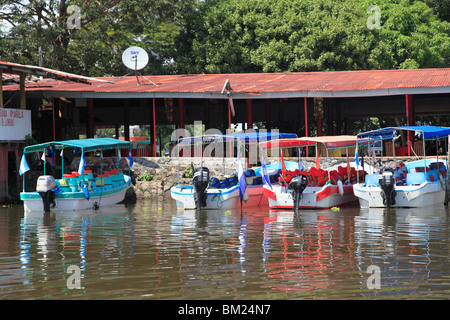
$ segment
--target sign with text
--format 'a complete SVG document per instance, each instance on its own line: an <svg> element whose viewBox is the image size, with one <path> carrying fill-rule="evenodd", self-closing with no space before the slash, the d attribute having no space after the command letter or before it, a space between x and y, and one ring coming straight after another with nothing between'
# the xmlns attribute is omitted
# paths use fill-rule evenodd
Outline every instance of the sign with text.
<svg viewBox="0 0 450 320"><path fill-rule="evenodd" d="M18 141L25 140L25 135L31 135L31 110L14 109L0 108L0 141Z"/></svg>

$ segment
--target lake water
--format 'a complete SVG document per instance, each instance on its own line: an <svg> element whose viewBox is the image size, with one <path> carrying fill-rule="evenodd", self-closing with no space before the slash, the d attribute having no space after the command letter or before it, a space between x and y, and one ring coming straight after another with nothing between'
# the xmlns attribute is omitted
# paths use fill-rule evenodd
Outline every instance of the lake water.
<svg viewBox="0 0 450 320"><path fill-rule="evenodd" d="M0 208L0 299L193 299L197 300L256 299L450 299L450 209L443 207L416 209L396 209L391 211L354 208L343 208L339 210L303 211L296 215L291 212L270 212L257 209L241 211L179 211L171 198L163 201L140 201L130 208L120 205L93 211L48 214L40 213L24 214L22 206Z"/></svg>

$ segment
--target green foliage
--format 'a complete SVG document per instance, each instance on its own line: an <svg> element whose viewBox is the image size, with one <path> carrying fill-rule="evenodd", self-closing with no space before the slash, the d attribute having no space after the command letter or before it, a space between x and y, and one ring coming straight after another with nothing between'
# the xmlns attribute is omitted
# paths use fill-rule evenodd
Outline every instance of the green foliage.
<svg viewBox="0 0 450 320"><path fill-rule="evenodd" d="M368 29L367 22L371 15L365 11L374 2L370 0L219 0L208 2L189 20L178 41L178 55L176 59L178 70L185 73L264 72L378 69L425 67L449 67L449 24L445 21L441 21L423 1L393 0L381 0L376 3L381 8L381 29Z"/></svg>
<svg viewBox="0 0 450 320"><path fill-rule="evenodd" d="M193 176L192 165L188 165L185 169L183 175L184 178L192 178Z"/></svg>
<svg viewBox="0 0 450 320"><path fill-rule="evenodd" d="M184 53L178 60L181 71L190 73L199 72L213 73L222 72L264 72L374 69L388 68L392 64L388 45L380 39L378 33L368 29L366 25L366 14L350 0L307 0L219 0L206 4L189 23L183 36L187 40L180 43L179 53Z"/></svg>
<svg viewBox="0 0 450 320"><path fill-rule="evenodd" d="M392 67L407 68L438 68L450 66L450 23L440 20L434 13L432 8L422 1L398 0L380 0L376 2L380 9L381 15L381 27L379 30L380 38L387 42L391 48L391 55L394 62ZM361 7L365 8L372 4L372 0L357 0ZM436 3L436 8L441 8L437 5L438 1L426 1ZM447 1L447 11L449 6Z"/></svg>
<svg viewBox="0 0 450 320"><path fill-rule="evenodd" d="M149 54L149 67L143 70L148 74L160 74L173 72L171 58L175 39L184 23L185 16L197 7L197 0L100 0L96 1L66 0L47 1L31 0L26 3L21 1L4 0L0 2L0 18L3 34L0 47L0 59L19 63L39 65L38 47L42 47L43 57L43 66L89 76L122 75L130 72L123 66L121 58L123 50L132 45L142 46ZM67 11L68 5L77 5L80 9L80 28L69 28L68 21L74 21L73 12Z"/></svg>
<svg viewBox="0 0 450 320"><path fill-rule="evenodd" d="M146 182L151 181L152 181L154 177L149 173L147 172L143 172L145 173L140 174L137 179L137 180Z"/></svg>

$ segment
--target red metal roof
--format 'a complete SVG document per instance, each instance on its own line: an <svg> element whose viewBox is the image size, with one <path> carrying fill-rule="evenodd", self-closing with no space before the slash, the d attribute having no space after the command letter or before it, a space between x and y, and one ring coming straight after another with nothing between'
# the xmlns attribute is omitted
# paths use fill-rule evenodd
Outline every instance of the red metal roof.
<svg viewBox="0 0 450 320"><path fill-rule="evenodd" d="M229 79L233 98L249 98L307 97L320 96L327 97L391 95L395 94L450 93L450 68L436 69L373 70L316 72L218 74L170 75L155 75L139 77L139 84L135 76L130 76L115 78L111 77L95 78L99 80L110 81L115 83L97 83L90 85L57 81L44 81L26 86L27 91L43 91L47 94L56 93L60 96L75 97L74 93L78 93L85 97L111 96L118 97L179 97L226 98L226 94L221 94L225 81ZM18 86L10 86L4 90L18 90Z"/></svg>
<svg viewBox="0 0 450 320"><path fill-rule="evenodd" d="M72 81L79 82L87 84L91 84L91 82L104 82L104 80L82 76L51 69L47 68L20 64L3 61L0 61L0 69L5 70L10 73L24 73L30 75L35 75L59 80L68 81Z"/></svg>

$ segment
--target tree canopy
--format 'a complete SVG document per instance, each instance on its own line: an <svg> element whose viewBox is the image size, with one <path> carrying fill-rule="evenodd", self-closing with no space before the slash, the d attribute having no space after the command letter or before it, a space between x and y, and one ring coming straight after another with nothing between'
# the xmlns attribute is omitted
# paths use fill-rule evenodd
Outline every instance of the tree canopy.
<svg viewBox="0 0 450 320"><path fill-rule="evenodd" d="M307 71L407 68L444 67L449 65L450 32L449 23L438 18L430 7L422 1L394 0L378 0L381 15L380 28L368 28L367 21L372 15L365 10L371 5L370 1L357 0L217 0L205 4L188 23L179 41L177 67L183 73L191 73Z"/></svg>
<svg viewBox="0 0 450 320"><path fill-rule="evenodd" d="M195 9L197 0L71 0L52 0L48 1L36 0L23 1L11 0L0 0L0 59L27 64L39 65L39 47L42 47L43 66L89 76L122 75L128 72L121 62L121 54L128 47L134 45L143 47L149 54L151 67L145 69L145 73L160 74L171 72L171 59L175 38L184 22L185 15Z"/></svg>
<svg viewBox="0 0 450 320"><path fill-rule="evenodd" d="M89 76L121 76L131 72L122 65L121 54L128 46L139 46L149 52L150 63L142 72L147 74L301 71L450 67L450 5L448 0L378 0L379 28L368 28L368 20L377 18L373 11L367 10L373 3L369 0L88 0L0 0L0 59L19 63L39 65L39 47L42 52L43 66Z"/></svg>

